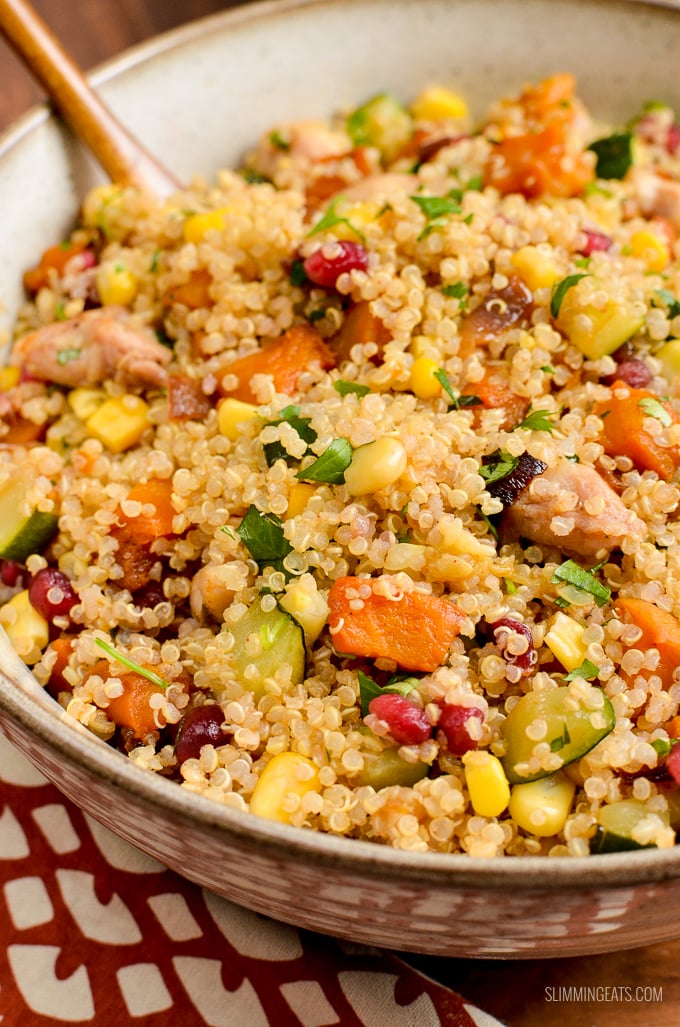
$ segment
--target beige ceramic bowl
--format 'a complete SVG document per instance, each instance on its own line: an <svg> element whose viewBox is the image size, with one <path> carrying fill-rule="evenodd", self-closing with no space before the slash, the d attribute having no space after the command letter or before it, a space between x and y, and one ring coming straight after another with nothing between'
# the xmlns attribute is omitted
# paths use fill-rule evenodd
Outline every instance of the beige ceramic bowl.
<svg viewBox="0 0 680 1027"><path fill-rule="evenodd" d="M680 848L574 859L488 861L461 856L410 854L375 845L301 831L233 811L184 792L175 784L139 770L130 761L66 719L58 705L45 695L6 643L0 644L0 727L70 799L122 837L190 879L252 909L310 929L393 948L444 955L491 957L574 955L648 944L680 934L678 918L666 914L680 899ZM680 109L680 14L674 5L600 0L284 0L245 6L178 30L115 61L96 77L105 96L127 124L183 178L233 162L260 132L280 119L321 115L387 88L407 99L429 82L444 82L469 97L478 112L501 94L560 69L576 73L581 95L596 114L621 124L648 98L663 98ZM21 271L72 225L83 191L95 181L95 168L75 142L43 109L27 115L0 143L0 290L7 307L2 316L8 326L21 298Z"/></svg>

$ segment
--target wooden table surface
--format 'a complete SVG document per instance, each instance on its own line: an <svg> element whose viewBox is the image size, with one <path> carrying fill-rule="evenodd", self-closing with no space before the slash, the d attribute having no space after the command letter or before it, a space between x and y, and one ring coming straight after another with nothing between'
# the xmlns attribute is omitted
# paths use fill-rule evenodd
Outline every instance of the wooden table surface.
<svg viewBox="0 0 680 1027"><path fill-rule="evenodd" d="M417 959L412 961L512 1027L649 1027L676 1027L680 1022L680 941L606 955L558 960L509 962ZM57 0L33 0L35 6L75 59L87 69L140 41L185 22L240 4L238 0L80 0L76 4ZM42 99L42 93L0 39L0 132L30 105ZM659 917L678 917L676 910L659 909ZM612 994L631 995L631 1000L611 1001ZM555 1001L561 997L570 997L572 1001Z"/></svg>

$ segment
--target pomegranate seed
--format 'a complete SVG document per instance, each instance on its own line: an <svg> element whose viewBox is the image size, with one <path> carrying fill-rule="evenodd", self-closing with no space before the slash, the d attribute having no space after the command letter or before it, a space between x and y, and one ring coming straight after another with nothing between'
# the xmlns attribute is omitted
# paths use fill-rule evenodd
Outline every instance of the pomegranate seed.
<svg viewBox="0 0 680 1027"><path fill-rule="evenodd" d="M665 766L668 773L675 782L676 784L680 785L680 744L675 744L667 757Z"/></svg>
<svg viewBox="0 0 680 1027"><path fill-rule="evenodd" d="M589 256L598 251L603 252L609 250L612 245L612 239L604 233L595 230L587 229L583 231L585 238L585 242L578 252L584 256Z"/></svg>
<svg viewBox="0 0 680 1027"><path fill-rule="evenodd" d="M614 375L607 376L602 380L608 384L613 384L614 381L622 381L627 385L633 388L643 388L647 386L652 379L652 374L645 362L636 356L619 363L616 371Z"/></svg>
<svg viewBox="0 0 680 1027"><path fill-rule="evenodd" d="M386 693L372 699L369 705L369 712L376 716L387 724L391 734L397 742L407 745L415 745L425 741L431 736L432 726L424 711L404 697L397 694Z"/></svg>
<svg viewBox="0 0 680 1027"><path fill-rule="evenodd" d="M362 244L350 241L341 241L324 245L306 258L303 265L305 273L309 279L315 284L325 288L334 288L340 275L353 270L366 270L368 266L368 253Z"/></svg>
<svg viewBox="0 0 680 1027"><path fill-rule="evenodd" d="M210 744L216 746L225 743L226 737L222 730L224 719L223 711L219 705L203 705L194 708L187 713L180 722L175 747L175 753L177 760L180 765L188 759L193 758L199 758L202 746Z"/></svg>
<svg viewBox="0 0 680 1027"><path fill-rule="evenodd" d="M55 568L48 567L40 570L34 575L28 587L29 601L36 611L49 622L53 621L55 617L68 615L70 611L79 600L68 577L62 572Z"/></svg>
<svg viewBox="0 0 680 1027"><path fill-rule="evenodd" d="M0 579L5 586L14 587L23 571L22 565L14 561L8 560L2 560L0 563Z"/></svg>
<svg viewBox="0 0 680 1027"><path fill-rule="evenodd" d="M496 644L502 657L508 666L517 668L519 672L518 679L530 675L538 660L538 656L534 647L532 633L529 626L512 618L502 618L491 625ZM521 635L526 644L525 648L515 640L513 640L513 636ZM514 649L524 649L520 652L515 652Z"/></svg>
<svg viewBox="0 0 680 1027"><path fill-rule="evenodd" d="M468 728L469 723L476 718L483 722L484 714L478 707L465 707L451 704L443 707L437 727L444 734L446 741L446 745L450 753L457 756L461 756L478 747L478 741L470 735Z"/></svg>
<svg viewBox="0 0 680 1027"><path fill-rule="evenodd" d="M666 139L666 148L669 154L676 155L680 147L680 125L674 124L670 126Z"/></svg>

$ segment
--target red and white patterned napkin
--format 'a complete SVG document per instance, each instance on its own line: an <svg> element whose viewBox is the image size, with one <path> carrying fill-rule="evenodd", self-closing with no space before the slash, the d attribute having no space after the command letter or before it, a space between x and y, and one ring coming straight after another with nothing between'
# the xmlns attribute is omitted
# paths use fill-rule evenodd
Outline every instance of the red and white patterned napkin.
<svg viewBox="0 0 680 1027"><path fill-rule="evenodd" d="M189 883L154 860L127 845L66 799L0 734L0 1024L4 1027L47 1027L78 1024L111 1027L321 1027L494 1027L498 1021L467 1003L460 996L424 976L391 953L345 943L268 920Z"/></svg>

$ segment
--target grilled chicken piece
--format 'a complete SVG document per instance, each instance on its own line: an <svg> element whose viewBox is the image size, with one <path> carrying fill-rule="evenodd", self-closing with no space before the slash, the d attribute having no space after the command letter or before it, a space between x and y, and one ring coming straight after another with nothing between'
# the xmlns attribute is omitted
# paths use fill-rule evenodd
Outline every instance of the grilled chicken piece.
<svg viewBox="0 0 680 1027"><path fill-rule="evenodd" d="M593 468L563 459L534 478L503 515L503 526L510 536L526 538L538 544L551 545L583 558L602 558L628 538L642 540L646 535L646 527L633 511L627 509L617 494Z"/></svg>
<svg viewBox="0 0 680 1027"><path fill-rule="evenodd" d="M158 342L151 331L130 325L128 312L122 307L110 306L86 312L76 317L44 326L18 340L13 347L10 362L21 366L26 376L71 387L96 385L111 377L125 383L161 387L167 384L166 364L172 359L169 350Z"/></svg>

